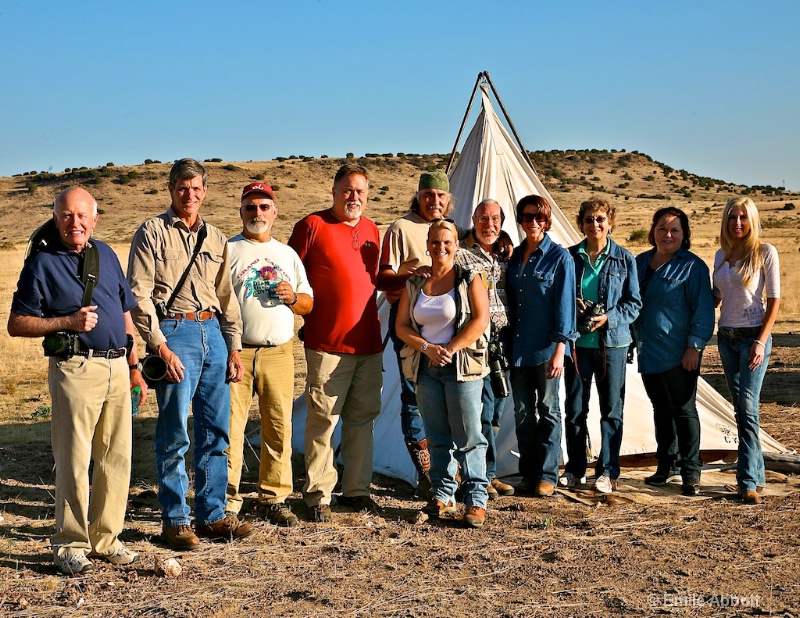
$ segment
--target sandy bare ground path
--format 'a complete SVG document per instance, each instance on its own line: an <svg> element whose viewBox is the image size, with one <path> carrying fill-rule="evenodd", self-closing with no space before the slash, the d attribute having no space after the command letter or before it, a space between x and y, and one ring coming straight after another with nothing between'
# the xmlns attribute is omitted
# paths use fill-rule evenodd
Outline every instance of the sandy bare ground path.
<svg viewBox="0 0 800 618"><path fill-rule="evenodd" d="M411 523L419 503L406 483L375 475L372 490L385 512L381 518L335 509L332 525L308 523L298 492L292 500L302 521L299 527L283 531L256 520L257 534L236 545L206 545L197 553L176 556L156 541L160 528L153 454L154 407L148 404L134 421L134 461L128 518L123 540L143 557L139 564L118 569L96 561L93 574L75 579L59 575L52 565L48 540L54 525L53 477L46 376L39 341L13 340L0 331L0 615L5 616L394 616L637 616L800 615L800 496L768 497L763 504L749 508L725 497L699 500L674 497L656 504L637 504L616 497L589 505L561 496L547 500L511 496L491 503L484 530L465 530L456 523ZM543 154L534 159L545 183L571 218L582 200L595 192L612 196L619 209L616 239L636 253L646 246L628 238L647 226L654 209L672 202L691 213L695 248L708 262L714 253L722 204L744 188L726 184L696 184L642 155L631 155L582 151ZM800 449L800 332L798 214L783 207L800 199L799 195L754 194L766 222L765 237L780 248L785 299L762 397L762 426L790 448ZM210 164L210 192L204 215L230 235L239 231L236 209L241 187L259 174L278 188L279 218L277 236L286 240L294 222L307 212L328 206L332 176L341 160L295 160ZM97 184L86 185L98 198L101 211L98 237L110 241L124 262L128 243L140 221L166 208L166 163L113 169ZM0 179L0 322L4 323L21 263L22 244L32 228L49 216L48 205L64 185L90 179L58 175L29 192L24 178ZM441 165L441 157L395 157L370 157L371 199L368 212L384 228L406 210L421 170ZM714 340L704 357L703 375L718 391L726 392ZM156 575L155 559L175 556L184 570L177 579ZM250 452L244 490L253 495L257 464ZM796 487L798 478L770 474L770 480ZM295 459L295 488L305 479L301 460ZM302 388L302 358L297 359L298 393ZM136 178L119 181L133 170Z"/></svg>

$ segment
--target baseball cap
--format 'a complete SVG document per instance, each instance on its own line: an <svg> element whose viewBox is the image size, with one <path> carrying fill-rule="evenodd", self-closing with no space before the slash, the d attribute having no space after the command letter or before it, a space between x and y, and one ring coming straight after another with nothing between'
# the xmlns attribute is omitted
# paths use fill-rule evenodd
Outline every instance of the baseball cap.
<svg viewBox="0 0 800 618"><path fill-rule="evenodd" d="M248 185L244 188L242 194L241 199L243 199L248 195L255 193L261 193L266 194L269 198L275 200L273 190L269 185L260 182L256 182Z"/></svg>

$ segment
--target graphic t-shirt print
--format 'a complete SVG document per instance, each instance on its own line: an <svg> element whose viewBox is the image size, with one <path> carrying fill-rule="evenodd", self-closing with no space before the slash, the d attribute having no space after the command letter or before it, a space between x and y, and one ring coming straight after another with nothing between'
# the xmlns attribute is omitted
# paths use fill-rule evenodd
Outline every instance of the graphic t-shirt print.
<svg viewBox="0 0 800 618"><path fill-rule="evenodd" d="M245 299L252 297L258 298L264 306L269 307L283 304L275 290L276 286L283 280L289 280L287 273L278 265L267 259L262 259L254 262L244 271L240 277L243 282Z"/></svg>

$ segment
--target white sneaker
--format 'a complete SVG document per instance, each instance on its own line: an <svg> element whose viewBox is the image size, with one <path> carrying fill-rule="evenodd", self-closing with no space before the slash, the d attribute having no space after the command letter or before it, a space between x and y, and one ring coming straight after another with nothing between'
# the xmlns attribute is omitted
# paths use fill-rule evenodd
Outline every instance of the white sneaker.
<svg viewBox="0 0 800 618"><path fill-rule="evenodd" d="M617 489L617 482L606 475L600 475L596 480L594 484L594 489L599 492L605 494L609 494Z"/></svg>
<svg viewBox="0 0 800 618"><path fill-rule="evenodd" d="M570 472L564 472L558 480L558 484L560 487L571 488L575 488L579 484L586 484L586 477L584 476L578 479Z"/></svg>
<svg viewBox="0 0 800 618"><path fill-rule="evenodd" d="M98 555L98 557L102 558L114 565L118 566L131 564L138 561L139 555L122 545L120 545L112 554Z"/></svg>
<svg viewBox="0 0 800 618"><path fill-rule="evenodd" d="M90 560L84 554L70 554L63 556L55 555L54 560L55 566L59 568L65 575L77 575L86 573L93 570L93 566Z"/></svg>

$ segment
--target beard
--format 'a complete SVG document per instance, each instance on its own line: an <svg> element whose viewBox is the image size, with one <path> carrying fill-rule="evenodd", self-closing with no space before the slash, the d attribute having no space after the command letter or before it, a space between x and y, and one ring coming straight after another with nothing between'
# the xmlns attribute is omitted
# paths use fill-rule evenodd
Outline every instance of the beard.
<svg viewBox="0 0 800 618"><path fill-rule="evenodd" d="M252 234L256 235L260 235L270 231L271 227L270 223L264 219L254 218L249 221L245 224L245 228Z"/></svg>
<svg viewBox="0 0 800 618"><path fill-rule="evenodd" d="M360 202L356 201L352 202L348 202L345 204L344 213L345 217L349 220L357 220L361 216L362 206Z"/></svg>

